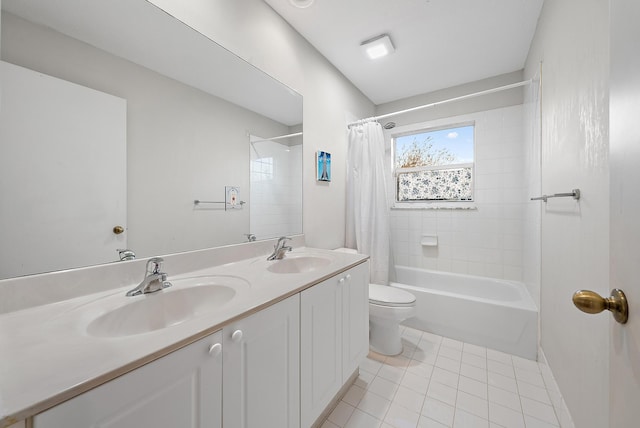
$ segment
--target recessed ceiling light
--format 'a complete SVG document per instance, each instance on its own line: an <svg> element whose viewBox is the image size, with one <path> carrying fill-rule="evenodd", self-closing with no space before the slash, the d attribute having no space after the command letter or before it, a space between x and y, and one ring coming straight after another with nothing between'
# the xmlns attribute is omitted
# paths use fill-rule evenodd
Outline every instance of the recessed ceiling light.
<svg viewBox="0 0 640 428"><path fill-rule="evenodd" d="M376 59L387 55L394 52L395 49L388 35L384 34L371 39L370 39L361 43L361 47L363 48L370 59Z"/></svg>
<svg viewBox="0 0 640 428"><path fill-rule="evenodd" d="M315 0L289 0L292 5L298 8L306 8L312 5L314 1Z"/></svg>

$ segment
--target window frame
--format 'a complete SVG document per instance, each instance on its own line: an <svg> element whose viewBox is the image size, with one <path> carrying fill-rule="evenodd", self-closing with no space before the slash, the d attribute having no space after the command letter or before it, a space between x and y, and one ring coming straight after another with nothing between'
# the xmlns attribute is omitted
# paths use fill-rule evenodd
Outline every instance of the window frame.
<svg viewBox="0 0 640 428"><path fill-rule="evenodd" d="M476 120L471 120L430 127L416 126L415 128L391 135L391 167L393 180L394 194L394 199L393 203L394 207L407 207L411 208L430 207L446 204L452 204L456 207L460 204L473 204L475 201L475 175L476 153ZM396 168L396 153L397 155L396 142L397 138L410 135L414 135L459 128L473 126L473 162L441 165L401 168ZM399 200L399 187L398 180L400 175L404 173L427 171L437 171L457 169L463 168L471 168L471 199L432 199L410 200Z"/></svg>

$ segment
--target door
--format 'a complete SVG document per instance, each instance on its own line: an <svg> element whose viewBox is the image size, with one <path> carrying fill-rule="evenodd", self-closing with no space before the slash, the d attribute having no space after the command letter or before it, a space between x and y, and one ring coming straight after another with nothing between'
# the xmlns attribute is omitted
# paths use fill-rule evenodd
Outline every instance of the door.
<svg viewBox="0 0 640 428"><path fill-rule="evenodd" d="M220 428L222 419L222 377L221 332L217 332L190 345L87 392L35 416L33 424L34 428L58 428L81 427L106 428L139 428L143 427L166 428L182 427L187 428Z"/></svg>
<svg viewBox="0 0 640 428"><path fill-rule="evenodd" d="M260 428L264 427L293 428L300 426L300 377L299 364L300 322L299 314L300 304L299 293L248 317L233 323L223 329L223 362L224 366L223 381L223 426L237 428Z"/></svg>
<svg viewBox="0 0 640 428"><path fill-rule="evenodd" d="M3 235L0 241L0 279L4 278L90 265L118 260L117 248L126 248L126 233L114 234L114 226L126 226L126 100L2 61L1 68L0 163L0 229Z"/></svg>
<svg viewBox="0 0 640 428"><path fill-rule="evenodd" d="M640 60L637 44L640 39L640 3L636 0L611 0L611 19L610 150L610 282L611 288L619 288L624 291L629 303L629 320L624 326L611 320L610 361L610 428L637 427L640 422L640 338L640 281L638 277L638 267L640 263L640 196L640 128L637 123L640 112Z"/></svg>

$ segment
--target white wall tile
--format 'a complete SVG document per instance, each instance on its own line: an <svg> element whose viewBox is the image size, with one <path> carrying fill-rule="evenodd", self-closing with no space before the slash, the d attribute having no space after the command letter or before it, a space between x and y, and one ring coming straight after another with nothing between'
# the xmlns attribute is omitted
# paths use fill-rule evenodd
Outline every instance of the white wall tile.
<svg viewBox="0 0 640 428"><path fill-rule="evenodd" d="M391 210L391 241L396 257L396 264L406 263L410 266L499 278L508 277L517 280L522 280L522 264L524 239L523 230L534 223L524 223L525 200L528 192L524 190L526 182L523 167L525 154L523 137L524 109L520 105L451 118L449 123L476 120L475 210L418 210ZM422 235L438 235L438 247L432 248L422 247L419 242ZM441 121L438 126L448 123Z"/></svg>

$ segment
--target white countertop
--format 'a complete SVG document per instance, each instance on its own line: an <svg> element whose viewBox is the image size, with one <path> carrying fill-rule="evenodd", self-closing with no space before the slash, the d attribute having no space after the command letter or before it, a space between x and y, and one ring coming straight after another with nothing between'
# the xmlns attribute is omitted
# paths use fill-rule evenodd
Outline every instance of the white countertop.
<svg viewBox="0 0 640 428"><path fill-rule="evenodd" d="M145 333L119 337L94 337L87 332L87 324L101 314L145 296L126 297L125 293L137 284L7 313L0 316L0 427L8 426L12 423L29 417L216 331L233 321L266 307L366 260L367 256L307 248L298 248L284 257L305 254L314 254L331 260L329 264L306 273L272 273L266 269L269 264L264 256L248 259L169 277L169 281L196 276L228 275L244 279L236 288L236 295L232 300L214 311L169 327Z"/></svg>

